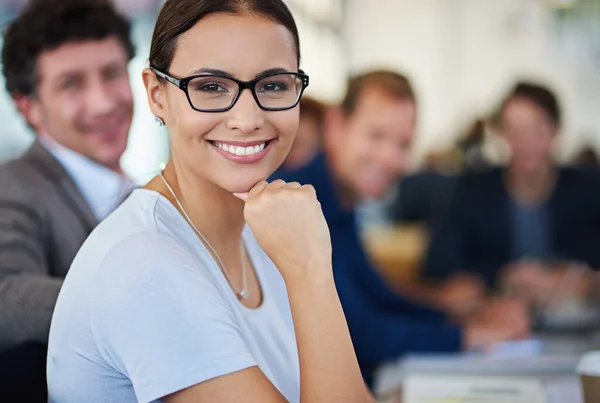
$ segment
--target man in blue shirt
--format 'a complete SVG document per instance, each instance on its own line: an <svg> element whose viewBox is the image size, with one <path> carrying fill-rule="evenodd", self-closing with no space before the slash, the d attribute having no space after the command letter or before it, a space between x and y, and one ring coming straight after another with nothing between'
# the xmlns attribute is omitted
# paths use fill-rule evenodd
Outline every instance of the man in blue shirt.
<svg viewBox="0 0 600 403"><path fill-rule="evenodd" d="M376 71L351 78L347 93L339 110L332 111L324 131L324 152L309 165L294 172L281 172L274 175L288 181L314 185L330 229L333 248L333 267L337 289L344 309L359 362L364 374L368 377L376 366L385 361L396 359L406 353L458 352L464 349L482 348L496 342L524 336L528 329L528 321L521 305L510 302L496 302L482 315L470 320L461 326L450 324L446 314L409 301L389 288L383 279L371 266L359 239L355 216L356 203L361 199L380 197L395 184L408 167L410 148L416 125L416 101L411 85L404 76L388 71Z"/></svg>

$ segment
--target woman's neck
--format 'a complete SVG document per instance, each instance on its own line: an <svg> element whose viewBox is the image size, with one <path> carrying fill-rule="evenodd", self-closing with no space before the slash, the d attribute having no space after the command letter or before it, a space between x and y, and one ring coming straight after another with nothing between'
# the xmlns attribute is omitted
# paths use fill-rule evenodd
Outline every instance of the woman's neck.
<svg viewBox="0 0 600 403"><path fill-rule="evenodd" d="M198 230L216 251L222 259L227 260L226 256L239 256L241 236L245 223L243 215L243 202L225 190L209 182L185 173L184 169L179 169L176 165L169 163L163 173L166 180L173 190L188 215ZM164 196L179 210L179 205L167 187L159 177L150 183L147 187L160 193Z"/></svg>
<svg viewBox="0 0 600 403"><path fill-rule="evenodd" d="M522 204L537 205L542 203L549 198L554 188L556 179L556 172L553 166L549 164L538 170L528 174L524 174L509 166L506 173L505 179L509 192L514 199Z"/></svg>

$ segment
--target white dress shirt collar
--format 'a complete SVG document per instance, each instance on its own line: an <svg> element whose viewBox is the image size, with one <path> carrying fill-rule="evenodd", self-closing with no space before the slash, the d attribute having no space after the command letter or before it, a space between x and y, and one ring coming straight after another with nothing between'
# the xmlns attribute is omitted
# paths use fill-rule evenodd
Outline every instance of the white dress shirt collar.
<svg viewBox="0 0 600 403"><path fill-rule="evenodd" d="M113 211L135 187L134 183L127 175L118 173L60 144L47 136L40 137L41 143L61 164L73 180L96 218L101 221Z"/></svg>

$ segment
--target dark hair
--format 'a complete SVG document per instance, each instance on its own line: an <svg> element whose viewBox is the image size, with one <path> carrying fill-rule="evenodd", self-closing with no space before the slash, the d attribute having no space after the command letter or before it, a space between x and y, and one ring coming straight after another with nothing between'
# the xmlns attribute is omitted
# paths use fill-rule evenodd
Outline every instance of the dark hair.
<svg viewBox="0 0 600 403"><path fill-rule="evenodd" d="M376 88L395 98L402 100L413 101L416 103L416 97L410 81L406 76L392 71L382 70L377 70L351 77L348 82L346 94L341 105L343 110L346 115L351 115L356 107L359 98L363 91L368 88Z"/></svg>
<svg viewBox="0 0 600 403"><path fill-rule="evenodd" d="M518 99L524 99L536 105L545 112L545 113L555 126L560 126L561 120L561 113L559 104L556 95L547 87L529 82L519 82L514 87L502 103L497 115L496 123L500 123L501 115L507 105L511 100Z"/></svg>
<svg viewBox="0 0 600 403"><path fill-rule="evenodd" d="M299 65L300 59L300 52L299 35L295 21L290 11L283 0L166 0L159 14L153 35L149 59L150 66L165 73L169 71L177 46L179 37L190 29L199 21L210 14L217 13L242 14L255 14L264 16L288 29L292 35L296 48L296 52Z"/></svg>
<svg viewBox="0 0 600 403"><path fill-rule="evenodd" d="M130 24L128 20L116 11L110 0L30 0L21 14L5 29L2 56L3 73L6 79L6 89L10 94L32 95L36 93L38 81L37 62L39 57L43 52L53 50L67 43L81 41L105 39L112 36L116 37L123 45L130 59L134 57L134 46L130 37Z"/></svg>

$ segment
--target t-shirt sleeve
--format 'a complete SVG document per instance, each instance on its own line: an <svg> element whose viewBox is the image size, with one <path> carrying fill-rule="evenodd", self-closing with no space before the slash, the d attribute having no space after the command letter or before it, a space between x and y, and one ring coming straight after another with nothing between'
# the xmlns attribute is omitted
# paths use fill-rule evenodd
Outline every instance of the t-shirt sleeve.
<svg viewBox="0 0 600 403"><path fill-rule="evenodd" d="M131 380L139 402L149 402L210 379L257 365L240 333L230 306L201 266L201 262L182 246L167 236L151 233L141 234L122 242L110 251L97 273L90 318L93 335L100 352L107 361Z"/></svg>

